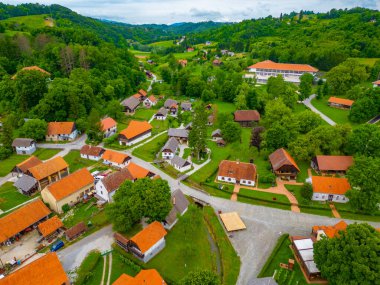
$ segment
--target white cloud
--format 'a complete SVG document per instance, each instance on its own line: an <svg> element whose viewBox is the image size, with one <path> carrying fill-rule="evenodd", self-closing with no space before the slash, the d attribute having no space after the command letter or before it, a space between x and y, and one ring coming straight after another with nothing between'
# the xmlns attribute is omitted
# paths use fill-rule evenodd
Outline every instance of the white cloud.
<svg viewBox="0 0 380 285"><path fill-rule="evenodd" d="M69 8L83 15L135 24L150 23L169 23L190 21L194 22L211 20L216 21L240 21L244 19L263 17L270 15L278 16L282 13L288 13L293 11L306 10L312 10L316 12L324 12L334 8L350 8L358 6L374 9L380 9L380 1L376 0L310 0L306 1L292 0L224 0L156 0L59 0L53 1L49 0L38 0L42 4L59 4ZM15 4L25 2L25 0L5 0L4 3Z"/></svg>

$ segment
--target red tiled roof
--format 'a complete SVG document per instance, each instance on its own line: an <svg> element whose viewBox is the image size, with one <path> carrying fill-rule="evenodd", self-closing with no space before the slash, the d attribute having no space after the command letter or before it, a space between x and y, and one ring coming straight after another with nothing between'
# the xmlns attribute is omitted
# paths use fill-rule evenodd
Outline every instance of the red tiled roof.
<svg viewBox="0 0 380 285"><path fill-rule="evenodd" d="M253 181L256 177L256 167L254 164L225 160L224 160L220 162L219 167L218 176L231 177L239 180L244 179Z"/></svg>
<svg viewBox="0 0 380 285"><path fill-rule="evenodd" d="M40 198L21 207L0 219L0 243L4 242L18 233L44 218L48 216L51 212L43 202Z"/></svg>
<svg viewBox="0 0 380 285"><path fill-rule="evenodd" d="M131 180L131 182L134 178L133 177L127 168L124 168L119 171L112 173L106 177L101 180L101 181L105 187L108 192L112 192L120 187L120 186L123 182L127 180Z"/></svg>
<svg viewBox="0 0 380 285"><path fill-rule="evenodd" d="M269 159L272 165L272 166L275 171L285 165L291 165L295 167L299 172L300 170L298 166L294 160L290 155L285 149L281 148L282 149L277 149L276 151L269 155Z"/></svg>
<svg viewBox="0 0 380 285"><path fill-rule="evenodd" d="M317 155L316 158L317 163L320 171L346 171L353 163L353 157L351 156L342 156L322 155Z"/></svg>
<svg viewBox="0 0 380 285"><path fill-rule="evenodd" d="M47 135L55 135L64 134L68 135L72 133L75 129L75 123L73 122L51 122L49 123L48 124L47 131Z"/></svg>
<svg viewBox="0 0 380 285"><path fill-rule="evenodd" d="M372 84L380 85L380 80L378 80L371 83L374 83Z"/></svg>
<svg viewBox="0 0 380 285"><path fill-rule="evenodd" d="M102 131L106 131L108 129L116 126L117 124L117 122L113 119L109 117L106 118L101 121Z"/></svg>
<svg viewBox="0 0 380 285"><path fill-rule="evenodd" d="M30 172L35 179L40 180L49 176L59 171L61 171L67 168L68 168L68 164L66 162L62 157L58 156L56 157L51 159L35 166L30 168L28 171Z"/></svg>
<svg viewBox="0 0 380 285"><path fill-rule="evenodd" d="M317 232L319 230L323 230L325 233L327 237L331 238L336 237L340 230L341 231L345 231L347 227L347 223L346 222L342 220L335 225L333 226L313 226L313 232Z"/></svg>
<svg viewBox="0 0 380 285"><path fill-rule="evenodd" d="M165 237L167 233L162 224L157 221L156 221L150 224L149 224L149 225L137 234L131 238L131 242L132 240L138 247L143 254L147 251L160 240L164 237Z"/></svg>
<svg viewBox="0 0 380 285"><path fill-rule="evenodd" d="M38 227L39 232L41 233L43 237L46 237L58 230L60 228L64 226L62 221L60 220L58 216L55 216L39 224Z"/></svg>
<svg viewBox="0 0 380 285"><path fill-rule="evenodd" d="M103 154L102 158L105 160L107 160L118 164L122 164L123 163L130 158L127 154L122 153L111 150L106 150Z"/></svg>
<svg viewBox="0 0 380 285"><path fill-rule="evenodd" d="M152 128L151 124L146 121L141 121L131 120L127 128L121 131L120 134L127 138L128 139L132 139L137 136L142 134L152 129Z"/></svg>
<svg viewBox="0 0 380 285"><path fill-rule="evenodd" d="M101 155L104 150L103 148L95 146L87 145L85 145L81 148L80 153L80 154L92 156L97 156L95 157L101 156Z"/></svg>
<svg viewBox="0 0 380 285"><path fill-rule="evenodd" d="M354 102L355 101L347 99L335 97L330 97L328 101L330 103L342 105L348 106L352 106Z"/></svg>
<svg viewBox="0 0 380 285"><path fill-rule="evenodd" d="M0 279L0 285L56 285L69 284L69 279L64 270L62 265L59 260L57 254L54 252L50 252L27 265L17 270L6 276L2 279Z"/></svg>
<svg viewBox="0 0 380 285"><path fill-rule="evenodd" d="M255 64L248 67L249 68L267 69L280 70L285 70L309 72L316 72L319 70L309 65L303 64L297 64L277 63L270 60L266 60L266 61L259 62Z"/></svg>
<svg viewBox="0 0 380 285"><path fill-rule="evenodd" d="M236 110L234 114L234 118L236 122L253 121L259 121L260 119L260 115L258 111L256 110Z"/></svg>
<svg viewBox="0 0 380 285"><path fill-rule="evenodd" d="M347 178L325 177L327 176L312 176L312 182L313 192L317 193L334 194L339 195L343 195L351 188Z"/></svg>
<svg viewBox="0 0 380 285"><path fill-rule="evenodd" d="M23 173L25 173L31 168L35 166L43 163L40 159L34 156L32 156L22 162L16 165Z"/></svg>
<svg viewBox="0 0 380 285"><path fill-rule="evenodd" d="M147 96L147 92L145 90L141 89L137 92L140 94L145 97Z"/></svg>
<svg viewBox="0 0 380 285"><path fill-rule="evenodd" d="M134 277L132 277L124 273L111 285L165 285L167 284L160 275L155 269L150 269L146 270L142 270Z"/></svg>
<svg viewBox="0 0 380 285"><path fill-rule="evenodd" d="M154 95L150 95L152 96L149 96L149 100L152 102L157 102L157 100L155 96Z"/></svg>
<svg viewBox="0 0 380 285"><path fill-rule="evenodd" d="M134 179L138 179L147 177L150 172L150 171L132 162L131 161L127 167L126 167Z"/></svg>

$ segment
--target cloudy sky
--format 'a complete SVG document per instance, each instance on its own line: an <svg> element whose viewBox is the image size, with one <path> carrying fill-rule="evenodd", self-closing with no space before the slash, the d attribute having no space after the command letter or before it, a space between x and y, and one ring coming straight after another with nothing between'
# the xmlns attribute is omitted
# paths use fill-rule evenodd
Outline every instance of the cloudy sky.
<svg viewBox="0 0 380 285"><path fill-rule="evenodd" d="M53 1L49 0L39 0L38 2L42 4L59 4L67 7L83 15L100 18L135 24L152 23L163 23L168 24L178 22L184 22L188 21L195 22L211 20L214 21L240 21L244 19L248 19L262 17L269 15L278 16L282 13L288 13L292 11L307 10L312 10L316 12L324 12L334 8L351 8L357 6L380 10L380 0L269 0L57 0ZM1 1L10 4L16 4L30 1L23 0L5 0Z"/></svg>

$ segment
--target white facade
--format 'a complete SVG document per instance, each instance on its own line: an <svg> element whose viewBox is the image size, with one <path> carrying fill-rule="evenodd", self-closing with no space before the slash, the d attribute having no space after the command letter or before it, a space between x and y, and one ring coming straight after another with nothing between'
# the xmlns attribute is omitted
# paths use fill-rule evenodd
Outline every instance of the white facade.
<svg viewBox="0 0 380 285"><path fill-rule="evenodd" d="M116 134L117 130L117 126L115 124L115 126L104 131L104 138L107 138L115 134Z"/></svg>
<svg viewBox="0 0 380 285"><path fill-rule="evenodd" d="M157 105L155 104L157 103L152 101L148 98L146 98L143 102L144 106L148 107L153 106Z"/></svg>
<svg viewBox="0 0 380 285"><path fill-rule="evenodd" d="M161 239L148 250L143 254L143 258L141 258L142 261L146 263L147 262L160 252L162 250L163 250L166 245L166 242L164 237ZM135 246L134 249L135 250L141 253Z"/></svg>
<svg viewBox="0 0 380 285"><path fill-rule="evenodd" d="M178 167L180 166L174 165L172 164L173 167L180 172L185 172L191 169L191 164L187 165L183 167Z"/></svg>
<svg viewBox="0 0 380 285"><path fill-rule="evenodd" d="M26 147L20 147L22 146L15 147L16 153L22 155L29 155L35 152L36 150L36 144L34 143L33 142L30 146Z"/></svg>
<svg viewBox="0 0 380 285"><path fill-rule="evenodd" d="M219 176L217 177L218 181L226 182L235 184L237 183L236 179L232 177ZM241 179L239 183L242 185L251 186L255 186L255 181L251 180L243 179Z"/></svg>
<svg viewBox="0 0 380 285"><path fill-rule="evenodd" d="M256 78L258 84L266 84L269 78L271 77L275 77L278 75L282 75L282 76L286 82L296 83L300 83L300 77L305 73L309 73L314 76L317 74L314 72L295 71L293 70L283 70L265 69L253 68L249 68L248 70L249 74L245 74L244 78Z"/></svg>
<svg viewBox="0 0 380 285"><path fill-rule="evenodd" d="M101 156L95 156L83 154L80 154L81 158L87 159L95 161L99 161L101 158Z"/></svg>
<svg viewBox="0 0 380 285"><path fill-rule="evenodd" d="M168 160L172 159L174 157L175 153L171 152L162 152L162 158Z"/></svg>
<svg viewBox="0 0 380 285"><path fill-rule="evenodd" d="M344 195L333 194L321 193L313 193L312 200L317 201L329 201L341 203L346 203L350 200Z"/></svg>
<svg viewBox="0 0 380 285"><path fill-rule="evenodd" d="M110 165L117 168L123 168L127 166L129 164L130 160L130 159L125 161L125 162L120 164L120 163L113 162L105 159L103 160L103 164L108 165Z"/></svg>
<svg viewBox="0 0 380 285"><path fill-rule="evenodd" d="M114 194L115 194L117 190L111 191L113 192L108 192L101 179L96 185L95 187L96 189L96 194L102 198L104 200L108 202L112 202L112 198Z"/></svg>
<svg viewBox="0 0 380 285"><path fill-rule="evenodd" d="M119 140L119 143L120 145L131 146L140 142L141 141L142 141L148 138L152 135L151 131L146 134L142 136L137 137L136 139L130 140L127 142Z"/></svg>
<svg viewBox="0 0 380 285"><path fill-rule="evenodd" d="M155 115L155 119L158 120L163 120L161 121L166 120L167 116L164 116L160 114L161 115Z"/></svg>
<svg viewBox="0 0 380 285"><path fill-rule="evenodd" d="M59 135L58 138L60 140L69 140L69 141L73 140L77 137L78 133L77 129L76 131L75 129L71 134L67 135Z"/></svg>

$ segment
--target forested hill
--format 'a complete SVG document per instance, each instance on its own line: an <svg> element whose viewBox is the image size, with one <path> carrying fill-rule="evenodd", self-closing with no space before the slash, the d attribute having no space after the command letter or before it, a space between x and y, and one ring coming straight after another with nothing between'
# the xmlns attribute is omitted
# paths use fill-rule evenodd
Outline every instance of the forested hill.
<svg viewBox="0 0 380 285"><path fill-rule="evenodd" d="M238 51L252 52L252 58L267 59L282 62L307 63L311 64L322 70L327 70L343 61L349 57L380 57L380 12L361 8L357 8L349 10L332 10L327 13L315 14L311 12L293 13L276 18L270 16L262 19L246 20L240 23L225 26L191 35L190 40L199 43L209 40L218 42L220 48Z"/></svg>
<svg viewBox="0 0 380 285"><path fill-rule="evenodd" d="M224 23L207 22L195 23L182 23L170 25L156 25L152 24L140 25L134 25L110 21L99 20L83 16L76 13L65 7L58 5L51 5L49 6L37 4L22 4L15 6L0 3L0 20L10 19L6 22L12 23L12 18L21 16L40 15L46 15L52 17L58 30L56 33L59 33L59 28L71 28L74 30L79 27L79 28L95 35L104 40L112 42L120 46L125 46L128 40L142 43L142 44L171 39L178 37L190 32L201 32L206 30L224 25ZM22 26L16 24L7 26L12 30L17 30L28 31L34 28L26 25Z"/></svg>

